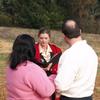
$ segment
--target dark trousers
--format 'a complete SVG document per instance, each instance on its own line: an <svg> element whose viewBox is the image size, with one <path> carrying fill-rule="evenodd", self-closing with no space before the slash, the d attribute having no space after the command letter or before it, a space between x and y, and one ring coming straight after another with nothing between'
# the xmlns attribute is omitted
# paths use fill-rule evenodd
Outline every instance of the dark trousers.
<svg viewBox="0 0 100 100"><path fill-rule="evenodd" d="M92 100L92 96L80 98L72 98L64 96L61 95L60 100Z"/></svg>
<svg viewBox="0 0 100 100"><path fill-rule="evenodd" d="M55 100L55 91L51 97L51 100Z"/></svg>

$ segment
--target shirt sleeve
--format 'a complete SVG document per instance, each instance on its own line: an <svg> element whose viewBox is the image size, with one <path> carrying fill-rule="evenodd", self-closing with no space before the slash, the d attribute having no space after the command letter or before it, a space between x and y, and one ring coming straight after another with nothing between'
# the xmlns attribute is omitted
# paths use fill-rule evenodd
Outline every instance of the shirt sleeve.
<svg viewBox="0 0 100 100"><path fill-rule="evenodd" d="M75 67L76 69L75 60L74 62L72 58L69 57L71 56L66 55L68 56L64 55L62 56L61 56L58 66L58 70L57 75L55 79L55 81L56 89L61 92L68 90L73 82L75 77L76 72Z"/></svg>

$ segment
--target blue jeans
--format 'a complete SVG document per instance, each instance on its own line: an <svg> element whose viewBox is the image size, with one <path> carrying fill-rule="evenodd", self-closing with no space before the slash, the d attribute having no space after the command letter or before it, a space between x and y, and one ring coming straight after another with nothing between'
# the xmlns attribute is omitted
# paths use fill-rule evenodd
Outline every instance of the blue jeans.
<svg viewBox="0 0 100 100"><path fill-rule="evenodd" d="M74 98L63 96L61 94L60 100L92 100L92 96L80 98Z"/></svg>

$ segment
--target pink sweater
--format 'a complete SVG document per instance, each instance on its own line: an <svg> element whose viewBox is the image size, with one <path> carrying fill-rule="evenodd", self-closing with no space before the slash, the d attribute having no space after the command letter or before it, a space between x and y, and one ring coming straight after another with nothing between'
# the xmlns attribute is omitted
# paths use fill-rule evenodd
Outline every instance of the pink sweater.
<svg viewBox="0 0 100 100"><path fill-rule="evenodd" d="M22 64L17 67L17 70L13 70L8 67L6 77L7 85L7 89L8 93L7 96L7 100L51 100L50 97L54 92L55 91L55 87L53 81L55 77L54 75L53 75L48 78L45 72L37 65L29 61L27 61L27 64L25 63Z"/></svg>

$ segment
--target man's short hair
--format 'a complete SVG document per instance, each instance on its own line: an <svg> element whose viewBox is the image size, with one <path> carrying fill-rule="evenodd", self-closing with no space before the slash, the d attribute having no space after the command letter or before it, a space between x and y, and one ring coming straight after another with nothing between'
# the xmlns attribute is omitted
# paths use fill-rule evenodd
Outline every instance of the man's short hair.
<svg viewBox="0 0 100 100"><path fill-rule="evenodd" d="M76 38L79 36L80 36L80 28L78 24L77 25L76 21L72 20L68 20L64 21L64 22L62 26L62 31L66 37L71 38L69 39ZM69 22L73 22L75 24L73 26L75 27L72 27L66 24Z"/></svg>

